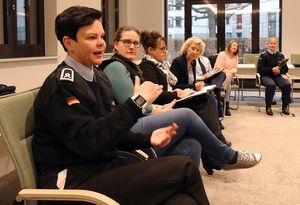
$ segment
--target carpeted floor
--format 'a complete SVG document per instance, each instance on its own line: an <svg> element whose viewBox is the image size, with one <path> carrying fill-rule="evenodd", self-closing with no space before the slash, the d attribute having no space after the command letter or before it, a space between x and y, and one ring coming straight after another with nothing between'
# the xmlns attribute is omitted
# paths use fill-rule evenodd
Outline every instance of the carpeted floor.
<svg viewBox="0 0 300 205"><path fill-rule="evenodd" d="M225 126L224 134L233 144L232 148L250 151L257 151L262 153L263 157L261 163L253 168L245 170L223 171L216 171L214 175L210 176L200 167L206 189L211 205L300 205L300 110L300 106L292 106L291 110L297 117L285 116L281 116L279 107L274 106L273 111L275 116L266 116L263 106L262 112L258 112L257 107L249 105L241 105L238 111L232 111L232 116L226 117L223 122Z"/></svg>

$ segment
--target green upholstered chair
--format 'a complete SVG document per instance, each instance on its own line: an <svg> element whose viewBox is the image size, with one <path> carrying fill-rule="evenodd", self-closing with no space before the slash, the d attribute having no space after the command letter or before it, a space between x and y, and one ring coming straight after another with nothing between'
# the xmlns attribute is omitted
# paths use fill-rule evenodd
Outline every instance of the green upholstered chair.
<svg viewBox="0 0 300 205"><path fill-rule="evenodd" d="M253 53L244 53L243 56L243 64L256 64L260 55L259 53L251 54Z"/></svg>
<svg viewBox="0 0 300 205"><path fill-rule="evenodd" d="M296 67L300 67L300 54L298 54L292 53L291 56L291 64L292 64Z"/></svg>
<svg viewBox="0 0 300 205"><path fill-rule="evenodd" d="M99 193L85 190L69 190L47 189L36 189L36 178L35 169L32 157L31 148L31 143L33 135L34 121L33 103L39 89L35 89L20 93L8 95L0 98L0 135L5 143L15 166L20 183L21 190L20 190L16 199L19 203L23 199L26 205L32 205L37 204L37 200L83 201L101 205L117 205L118 203L112 199Z"/></svg>

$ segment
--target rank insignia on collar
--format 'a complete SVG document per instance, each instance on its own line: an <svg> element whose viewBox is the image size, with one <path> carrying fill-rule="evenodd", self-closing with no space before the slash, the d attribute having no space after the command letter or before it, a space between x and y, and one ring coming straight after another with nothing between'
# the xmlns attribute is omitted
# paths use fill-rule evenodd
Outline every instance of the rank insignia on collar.
<svg viewBox="0 0 300 205"><path fill-rule="evenodd" d="M74 82L74 71L72 69L68 68L63 68L65 69L62 69L61 73L60 80L65 80L69 81Z"/></svg>
<svg viewBox="0 0 300 205"><path fill-rule="evenodd" d="M81 102L75 97L70 97L65 100L67 100L67 104L70 106L74 104L78 104Z"/></svg>

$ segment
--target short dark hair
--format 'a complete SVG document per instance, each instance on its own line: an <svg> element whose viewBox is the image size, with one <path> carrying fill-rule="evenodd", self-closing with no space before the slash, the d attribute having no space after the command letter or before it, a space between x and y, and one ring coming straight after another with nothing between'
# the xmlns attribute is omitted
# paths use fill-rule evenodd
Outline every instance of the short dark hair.
<svg viewBox="0 0 300 205"><path fill-rule="evenodd" d="M87 25L91 25L95 20L99 20L102 16L102 12L93 8L91 8L83 6L73 6L68 8L58 15L55 20L55 32L58 40L59 40L63 47L66 52L67 50L63 43L63 36L67 36L76 41L76 35L79 29L80 28Z"/></svg>
<svg viewBox="0 0 300 205"><path fill-rule="evenodd" d="M141 34L141 42L143 46L146 53L148 53L148 50L146 50L150 47L155 49L157 47L157 43L161 40L163 40L166 44L166 40L159 32L153 31L152 32L146 31L142 31Z"/></svg>

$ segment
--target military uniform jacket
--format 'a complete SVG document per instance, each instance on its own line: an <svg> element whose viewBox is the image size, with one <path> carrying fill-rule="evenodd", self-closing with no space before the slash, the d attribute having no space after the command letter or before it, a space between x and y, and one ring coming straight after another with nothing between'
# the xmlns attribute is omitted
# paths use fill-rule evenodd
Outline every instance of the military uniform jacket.
<svg viewBox="0 0 300 205"><path fill-rule="evenodd" d="M273 78L279 75L274 75L272 68L278 66L279 62L284 59L284 55L282 53L278 52L277 52L274 54L272 54L267 51L265 51L260 55L257 66L257 72L260 73L261 76L268 76ZM280 74L284 74L288 72L288 69L287 64L280 69Z"/></svg>
<svg viewBox="0 0 300 205"><path fill-rule="evenodd" d="M129 98L124 104L114 107L112 95L111 86L105 74L101 71L94 69L95 76L93 82L89 82L83 79L73 68L69 67L63 62L54 72L49 75L42 86L34 103L35 121L35 128L32 146L33 156L36 166L41 187L52 187L58 174L61 170L68 169L67 187L72 188L92 175L116 167L115 161L118 149L127 150L132 150L150 146L150 135L146 135L138 133L132 133L130 129L142 115L141 110Z"/></svg>

